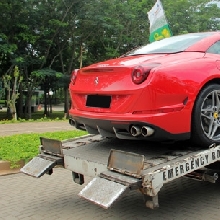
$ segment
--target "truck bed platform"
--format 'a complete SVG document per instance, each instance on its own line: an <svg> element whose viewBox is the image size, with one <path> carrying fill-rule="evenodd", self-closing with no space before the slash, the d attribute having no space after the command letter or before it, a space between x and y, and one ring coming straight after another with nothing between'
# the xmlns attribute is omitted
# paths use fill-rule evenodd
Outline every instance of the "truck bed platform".
<svg viewBox="0 0 220 220"><path fill-rule="evenodd" d="M105 208L109 208L116 200L126 192L133 189L139 189L147 198L149 195L152 200L146 200L146 206L152 208L158 207L158 193L164 184L182 176L186 176L200 180L206 180L214 183L218 177L217 173L205 168L207 166L219 160L220 156L220 146L212 146L206 150L193 147L187 142L181 142L172 144L152 143L144 141L129 140L111 139L103 138L99 135L90 135L79 138L67 140L60 143L52 142L50 147L50 140L46 139L41 148L41 154L37 157L45 158L53 161L53 166L57 165L56 161L63 159L63 166L72 172L74 181L83 184L85 176L95 177L78 195L97 204ZM31 170L38 165L31 162L23 168L22 172L33 176ZM51 162L49 167L45 167L42 171L40 176L48 172L52 169ZM54 161L55 156L58 156L58 159Z"/></svg>

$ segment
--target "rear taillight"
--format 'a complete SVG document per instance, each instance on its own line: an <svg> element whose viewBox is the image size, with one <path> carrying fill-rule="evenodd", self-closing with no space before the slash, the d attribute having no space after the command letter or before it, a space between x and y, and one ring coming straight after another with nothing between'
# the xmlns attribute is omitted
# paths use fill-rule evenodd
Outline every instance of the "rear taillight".
<svg viewBox="0 0 220 220"><path fill-rule="evenodd" d="M150 73L151 70L155 67L161 64L159 63L150 63L152 64L147 64L147 66L139 66L135 67L133 71L131 77L132 75L132 79L133 83L138 84L140 84L144 82L147 78Z"/></svg>
<svg viewBox="0 0 220 220"><path fill-rule="evenodd" d="M71 78L71 82L74 86L77 76L78 69L76 69L72 71Z"/></svg>
<svg viewBox="0 0 220 220"><path fill-rule="evenodd" d="M150 69L146 69L141 66L137 66L139 67L135 67L132 73L132 81L136 84L140 84L146 80L148 75L149 75L150 71Z"/></svg>

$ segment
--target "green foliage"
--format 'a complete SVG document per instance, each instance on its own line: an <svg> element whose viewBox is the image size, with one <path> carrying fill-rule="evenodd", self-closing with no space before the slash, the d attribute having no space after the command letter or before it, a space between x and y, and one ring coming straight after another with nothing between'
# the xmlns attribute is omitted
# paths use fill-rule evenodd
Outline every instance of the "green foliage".
<svg viewBox="0 0 220 220"><path fill-rule="evenodd" d="M130 50L135 47L148 42L149 28L149 23L147 19L147 11L150 10L150 5L145 3L146 1L136 1L132 0L126 1L111 0L113 1L105 0L101 1L94 1L85 5L85 15L82 15L82 18L79 23L84 30L84 28L88 31L83 33L92 32L89 36L87 35L85 43L84 50L88 58L84 61L84 65L95 62L107 59L116 57Z"/></svg>
<svg viewBox="0 0 220 220"><path fill-rule="evenodd" d="M31 100L34 89L41 87L44 91L45 97L50 88L53 91L63 88L67 91L69 82L69 77L73 69L77 69L82 66L86 66L90 64L119 56L134 48L149 42L149 24L147 13L155 3L155 0L80 0L63 0L47 1L25 0L1 0L0 5L1 22L0 27L0 80L2 80L2 76L13 75L9 73L15 65L19 70L19 87L13 89L12 82L4 86L8 89L4 94L7 96L7 91L15 91L19 90L20 94L17 103L19 103L19 112L22 108L22 91L26 90L27 94L25 102L28 113L28 118L32 119L31 110ZM209 0L162 0L165 11L171 30L174 35L191 32L197 32L219 30L220 26L219 18L220 12L220 8ZM67 106L68 100L68 96L65 92L65 106ZM3 96L3 90L0 90L0 96ZM13 96L14 101L18 96ZM14 104L10 103L13 107L14 112ZM48 114L45 107L45 114Z"/></svg>
<svg viewBox="0 0 220 220"><path fill-rule="evenodd" d="M60 72L58 72L52 69L48 68L43 68L45 69L36 70L32 72L31 71L31 76L34 77L36 77L42 80L46 80L44 79L49 78L51 79L53 78L55 79L60 78L64 75Z"/></svg>
<svg viewBox="0 0 220 220"><path fill-rule="evenodd" d="M0 124L8 124L13 123L30 122L35 121L37 122L46 121L50 121L67 120L65 119L64 118L64 112L62 111L57 111L52 113L47 117L46 117L42 114L44 113L40 111L33 113L32 114L32 119L24 119L18 118L18 120L8 119L5 118L5 112L1 112L0 110Z"/></svg>
<svg viewBox="0 0 220 220"><path fill-rule="evenodd" d="M163 4L169 24L174 35L182 34L186 33L195 32L212 31L219 30L220 26L219 21L215 18L219 18L220 8L218 8L216 4L207 4L211 1L207 0L180 0L176 1L168 0L163 0Z"/></svg>
<svg viewBox="0 0 220 220"><path fill-rule="evenodd" d="M2 0L0 4L1 21L0 30L0 76L4 74L12 64L18 66L24 78L23 83L27 88L31 81L33 84L32 89L40 84L44 73L50 70L55 73L70 74L72 69L79 68L81 60L84 66L95 62L104 60L118 56L142 44L148 43L149 35L149 22L147 17L147 13L155 3L155 0L94 0L71 0L41 1L40 3L34 0ZM175 35L183 33L216 30L220 29L219 17L220 9L214 4L208 4L211 0L162 0L166 15L172 31Z"/></svg>
<svg viewBox="0 0 220 220"><path fill-rule="evenodd" d="M40 137L52 138L53 139L63 140L71 138L79 137L80 136L85 135L88 133L81 131L62 131L58 132L50 132L35 134L37 133L29 134L24 134L1 137L0 138L0 159L3 160L10 161L12 165L13 168L18 160L25 160L26 162L28 161L38 154L38 148L40 144Z"/></svg>

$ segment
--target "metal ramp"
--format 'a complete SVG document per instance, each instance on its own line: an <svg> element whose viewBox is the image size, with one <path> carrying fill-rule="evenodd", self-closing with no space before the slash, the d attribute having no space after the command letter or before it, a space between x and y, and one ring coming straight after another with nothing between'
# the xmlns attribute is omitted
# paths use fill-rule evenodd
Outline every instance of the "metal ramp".
<svg viewBox="0 0 220 220"><path fill-rule="evenodd" d="M94 178L79 194L79 196L96 204L106 209L110 207L128 188L128 186L123 185L119 183L113 182L103 178L97 177L98 178Z"/></svg>
<svg viewBox="0 0 220 220"><path fill-rule="evenodd" d="M39 178L40 177L44 175L45 173L52 174L52 169L57 165L62 163L63 161L63 159L58 157L54 157L42 155L38 155L40 156L35 157L22 168L21 167L20 171L28 175Z"/></svg>
<svg viewBox="0 0 220 220"><path fill-rule="evenodd" d="M40 138L41 144L41 154L35 157L30 161L22 168L21 167L20 171L28 175L38 178L42 176L46 173L48 174L52 174L53 170L53 168L57 165L63 165L64 162L62 148L62 142L58 140L44 138L42 137Z"/></svg>
<svg viewBox="0 0 220 220"><path fill-rule="evenodd" d="M145 156L129 152L124 152L117 150L111 150L108 161L108 170L99 174L99 176L94 178L85 188L83 188L79 194L79 196L96 204L106 209L110 207L117 200L122 196L127 193L132 189L137 189L141 187L141 172L143 168L144 164L144 157Z"/></svg>

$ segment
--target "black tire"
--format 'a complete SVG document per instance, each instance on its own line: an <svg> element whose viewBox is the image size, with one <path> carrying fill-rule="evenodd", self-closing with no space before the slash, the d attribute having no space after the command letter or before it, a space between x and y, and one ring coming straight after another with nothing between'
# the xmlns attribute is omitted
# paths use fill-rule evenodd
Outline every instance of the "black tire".
<svg viewBox="0 0 220 220"><path fill-rule="evenodd" d="M192 126L191 137L192 141L202 147L207 148L212 144L219 144L220 142L220 85L216 84L210 84L203 88L199 94L195 102L193 111L192 116Z"/></svg>

